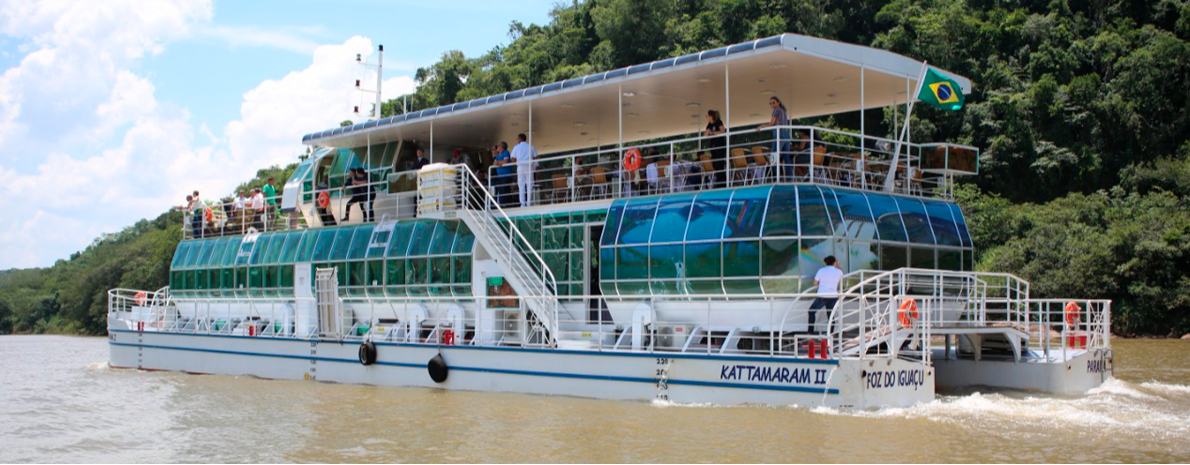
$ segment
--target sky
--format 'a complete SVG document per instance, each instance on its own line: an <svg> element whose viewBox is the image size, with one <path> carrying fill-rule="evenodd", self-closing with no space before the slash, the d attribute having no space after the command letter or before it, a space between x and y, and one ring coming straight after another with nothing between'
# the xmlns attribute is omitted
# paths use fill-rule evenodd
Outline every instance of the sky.
<svg viewBox="0 0 1190 465"><path fill-rule="evenodd" d="M187 193L198 189L204 198L222 197L261 168L296 161L304 134L336 126L343 119L359 120L352 107L368 108L374 97L354 89L356 78L374 86L376 74L354 62L356 53L375 63L377 45L384 44L383 98L391 98L413 90L415 68L432 64L447 50L460 50L471 57L508 43L510 21L545 24L555 0L350 1L188 0L6 0L0 3L0 194L0 269L48 266L84 248L103 233L115 233L143 218L154 218L171 206L183 204Z"/></svg>

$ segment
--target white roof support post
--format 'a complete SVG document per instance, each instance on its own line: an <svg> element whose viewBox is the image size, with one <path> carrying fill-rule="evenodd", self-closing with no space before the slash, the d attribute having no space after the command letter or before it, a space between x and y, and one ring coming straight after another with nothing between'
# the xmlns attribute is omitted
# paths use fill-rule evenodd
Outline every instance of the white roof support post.
<svg viewBox="0 0 1190 465"><path fill-rule="evenodd" d="M730 102L730 80L729 65L725 64L724 68L725 82L724 90L725 100L725 106L724 111L725 119L724 124L726 132L725 137L725 147L730 150L731 119Z"/></svg>
<svg viewBox="0 0 1190 465"><path fill-rule="evenodd" d="M430 162L435 162L434 157L434 128L433 119L430 122L430 138L429 142L430 146Z"/></svg>
<svg viewBox="0 0 1190 465"><path fill-rule="evenodd" d="M624 157L623 148L623 90L622 84L617 86L617 97L618 105L617 109L618 123L617 163L622 163ZM624 195L624 179L625 177L624 166L621 164L621 175L617 176L618 190L619 195Z"/></svg>
<svg viewBox="0 0 1190 465"><path fill-rule="evenodd" d="M528 115L528 130L527 141L531 147L533 144L533 106L531 100L529 104Z"/></svg>
<svg viewBox="0 0 1190 465"><path fill-rule="evenodd" d="M865 74L866 66L861 65L860 72L860 121L861 143L861 151L860 156L863 157L866 146L865 119Z"/></svg>

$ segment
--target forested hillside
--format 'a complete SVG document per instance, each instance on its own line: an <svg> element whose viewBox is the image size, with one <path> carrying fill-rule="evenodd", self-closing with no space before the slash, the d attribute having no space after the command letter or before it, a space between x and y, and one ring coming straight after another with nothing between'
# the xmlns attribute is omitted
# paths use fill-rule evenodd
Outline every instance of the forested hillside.
<svg viewBox="0 0 1190 465"><path fill-rule="evenodd" d="M1190 2L1183 0L990 1L986 0L589 0L557 6L548 25L510 24L511 42L474 58L449 50L438 62L417 71L418 90L408 98L413 110L446 104L791 31L891 50L970 77L975 87L962 112L942 112L921 105L913 111L912 140L953 140L983 148L980 176L962 189L960 197L975 236L980 269L1014 272L1034 282L1033 295L1113 298L1115 331L1122 334L1179 335L1190 331L1190 128ZM94 332L96 290L117 281L66 269L95 267L128 268L104 262L103 238L80 255L46 270L27 270L0 275L0 321L18 322L20 331L81 328ZM855 115L838 115L808 122L858 130ZM868 132L891 136L891 109L880 127L867 126ZM151 235L151 228L126 241L157 251L139 238ZM384 114L400 111L402 97L384 104ZM4 319L6 300L15 316ZM168 214L151 223L171 221Z"/></svg>

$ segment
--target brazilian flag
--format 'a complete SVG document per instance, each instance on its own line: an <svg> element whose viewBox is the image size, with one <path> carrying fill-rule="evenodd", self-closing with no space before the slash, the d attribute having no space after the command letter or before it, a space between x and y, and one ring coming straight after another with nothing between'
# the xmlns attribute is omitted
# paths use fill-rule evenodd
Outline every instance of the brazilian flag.
<svg viewBox="0 0 1190 465"><path fill-rule="evenodd" d="M940 109L953 111L961 109L965 101L961 88L957 82L943 76L932 69L928 69L925 75L923 84L917 97L921 101Z"/></svg>

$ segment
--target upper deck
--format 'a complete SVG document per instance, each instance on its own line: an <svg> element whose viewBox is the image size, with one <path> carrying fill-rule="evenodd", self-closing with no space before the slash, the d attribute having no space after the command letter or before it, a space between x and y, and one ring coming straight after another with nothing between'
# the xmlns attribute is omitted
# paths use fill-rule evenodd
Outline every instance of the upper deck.
<svg viewBox="0 0 1190 465"><path fill-rule="evenodd" d="M977 174L979 149L955 144L899 141L866 133L868 123L883 119L882 108L894 107L902 117L906 98L916 86L923 62L882 50L791 34L782 35L717 49L307 135L302 141L319 149L296 170L277 200L280 214L228 213L218 206L199 223L187 222L187 236L232 234L415 217L417 189L415 150L422 149L430 162L467 163L499 198L510 216L605 206L615 198L765 184L817 183L899 195L950 198L956 176ZM524 133L540 155L533 163L531 206L520 206L515 179L518 164L495 167L491 147L502 141L515 146L517 133ZM836 115L859 126L858 132L799 123L798 119ZM769 97L782 98L791 121L770 127ZM705 133L708 109L721 112L725 132ZM347 170L357 166L368 172L368 184L349 187ZM638 152L643 156L638 168L624 164L628 152ZM970 91L969 80L935 67ZM467 160L451 160L455 150L466 155ZM371 207L363 210L352 197ZM900 132L897 126L881 131Z"/></svg>

